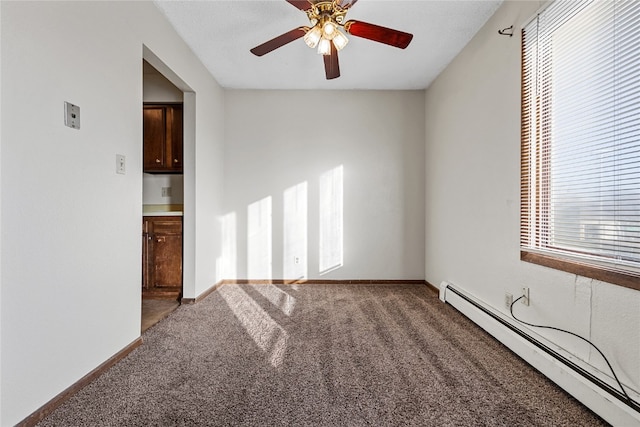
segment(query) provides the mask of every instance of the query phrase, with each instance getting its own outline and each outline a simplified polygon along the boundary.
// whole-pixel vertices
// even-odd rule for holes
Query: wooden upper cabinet
[[[166,169],[166,107],[160,106],[145,106],[143,110],[143,117],[144,125],[143,134],[144,136],[143,141],[144,155],[143,160],[144,168],[144,172],[155,171],[159,169]]]
[[[143,170],[147,173],[183,173],[183,109],[181,104],[144,104],[143,111],[143,119],[144,125],[143,136]]]
[[[183,110],[182,105],[172,107],[171,132],[172,136],[171,141],[171,148],[170,153],[167,154],[171,162],[171,166],[176,172],[183,173]]]

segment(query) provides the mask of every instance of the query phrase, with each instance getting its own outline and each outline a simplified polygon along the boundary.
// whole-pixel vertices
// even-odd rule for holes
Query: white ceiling
[[[348,12],[347,19],[355,19],[411,33],[415,36],[410,45],[404,50],[349,35],[349,43],[339,54],[341,77],[326,81],[322,57],[299,39],[261,57],[254,56],[248,50],[292,29],[309,24],[306,14],[283,0],[268,0],[256,1],[242,0],[226,1],[220,0],[198,1],[174,0],[154,0],[155,4],[166,16],[176,30],[223,87],[242,89],[346,89],[405,90],[426,88],[469,41],[501,4],[503,0],[359,0]]]

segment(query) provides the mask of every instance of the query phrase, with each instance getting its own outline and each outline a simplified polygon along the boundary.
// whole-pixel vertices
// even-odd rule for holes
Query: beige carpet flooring
[[[600,426],[607,424],[454,309],[440,302],[435,294],[423,285],[225,285],[197,304],[180,306],[166,319],[144,332],[142,345],[42,421],[41,426]]]

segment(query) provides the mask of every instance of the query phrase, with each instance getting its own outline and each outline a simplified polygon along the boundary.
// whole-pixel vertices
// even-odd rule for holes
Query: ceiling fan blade
[[[358,0],[339,0],[337,5],[343,9],[347,9],[353,6]]]
[[[304,36],[308,30],[308,27],[299,27],[272,39],[250,50],[254,55],[258,56],[262,56],[284,45]]]
[[[390,45],[399,48],[403,49],[407,47],[413,38],[412,34],[384,27],[360,21],[350,20],[343,25],[346,31],[355,36]]]
[[[285,0],[289,3],[295,7],[303,11],[305,11],[311,8],[312,7],[311,3],[307,0]]]
[[[339,62],[338,57],[338,52],[335,46],[331,42],[331,51],[330,55],[323,55],[324,62],[325,68],[326,79],[329,80],[334,79],[340,76]]]

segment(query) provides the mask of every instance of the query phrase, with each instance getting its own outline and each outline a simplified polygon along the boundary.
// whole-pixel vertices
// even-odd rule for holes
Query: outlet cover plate
[[[120,154],[116,154],[116,173],[121,174],[125,174],[126,172],[126,158],[125,156]]]
[[[505,292],[505,308],[510,309],[513,302],[513,296],[512,294],[507,292],[506,294]]]
[[[74,129],[80,130],[80,107],[65,101],[64,104],[65,116],[65,120],[64,125]]]

